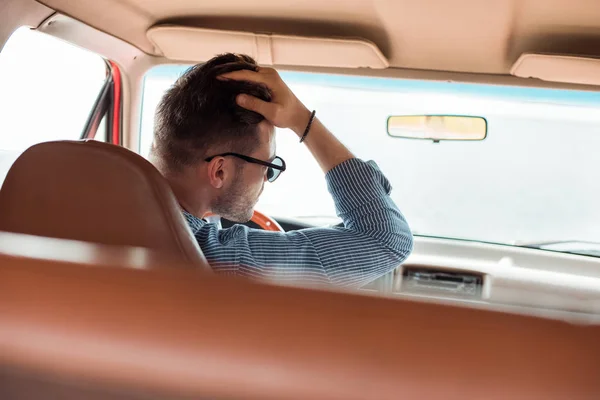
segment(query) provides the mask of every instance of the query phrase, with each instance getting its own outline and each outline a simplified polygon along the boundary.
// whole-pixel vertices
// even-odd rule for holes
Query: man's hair
[[[244,93],[257,97],[265,101],[271,101],[271,94],[268,88],[263,85],[242,81],[215,79],[222,74],[243,69],[254,70],[258,69],[255,60],[248,56],[228,53],[216,57],[205,63],[196,65],[186,71],[165,94],[158,105],[155,117],[153,155],[161,160],[162,167],[171,172],[180,171],[183,167],[193,165],[205,157],[212,155],[206,152],[213,148],[222,148],[228,151],[247,153],[253,151],[258,142],[258,124],[265,118],[261,115],[245,109],[237,105],[235,101],[237,94]]]

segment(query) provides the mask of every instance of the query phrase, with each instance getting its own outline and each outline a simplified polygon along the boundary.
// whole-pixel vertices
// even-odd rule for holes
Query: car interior
[[[108,399],[200,398],[223,399],[394,399],[401,398],[458,399],[594,399],[600,392],[600,177],[600,162],[594,151],[600,143],[600,7],[594,0],[426,0],[239,1],[141,0],[0,0],[0,159],[0,397],[4,399],[73,398]],[[249,54],[262,66],[275,67],[299,98],[313,106],[324,123],[361,158],[374,159],[392,182],[394,198],[414,231],[414,249],[409,258],[392,272],[359,289],[253,281],[214,273],[187,225],[169,184],[147,159],[152,140],[153,114],[163,93],[187,68],[225,52]],[[316,164],[287,132],[278,130],[278,154],[284,154],[289,170],[263,194],[249,227],[283,232],[340,224]],[[225,229],[234,223],[215,216],[205,217]]]

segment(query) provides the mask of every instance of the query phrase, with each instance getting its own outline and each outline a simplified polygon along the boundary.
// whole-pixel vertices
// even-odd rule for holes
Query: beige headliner
[[[593,0],[328,0],[283,1],[279,0],[228,0],[212,1],[190,0],[41,0],[48,6],[131,43],[149,54],[160,55],[146,36],[147,29],[159,23],[174,23],[200,27],[286,34],[338,37],[362,37],[375,43],[389,60],[392,67],[477,73],[508,74],[512,65],[523,52],[549,52],[594,55],[600,55],[600,1]]]

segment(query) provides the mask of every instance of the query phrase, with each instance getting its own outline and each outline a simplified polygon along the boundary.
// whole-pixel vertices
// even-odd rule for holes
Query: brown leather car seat
[[[25,151],[14,163],[8,173],[0,192],[0,230],[12,232],[114,245],[137,246],[170,253],[185,261],[209,267],[182,214],[176,199],[165,179],[150,163],[140,156],[122,147],[95,141],[57,141],[37,144]]]

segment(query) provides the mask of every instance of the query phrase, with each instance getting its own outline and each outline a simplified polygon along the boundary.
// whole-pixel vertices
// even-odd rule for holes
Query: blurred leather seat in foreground
[[[288,399],[389,399],[408,398],[431,399],[592,399],[600,392],[600,328],[488,311],[340,293],[264,285],[207,274],[195,268],[151,268],[156,262],[152,256],[143,257],[144,250],[71,242],[66,246],[82,246],[77,253],[88,258],[66,260],[48,253],[27,258],[28,248],[43,248],[58,240],[11,234],[1,234],[0,245],[0,399],[88,398],[145,398]],[[16,253],[11,245],[18,241],[23,244]]]

